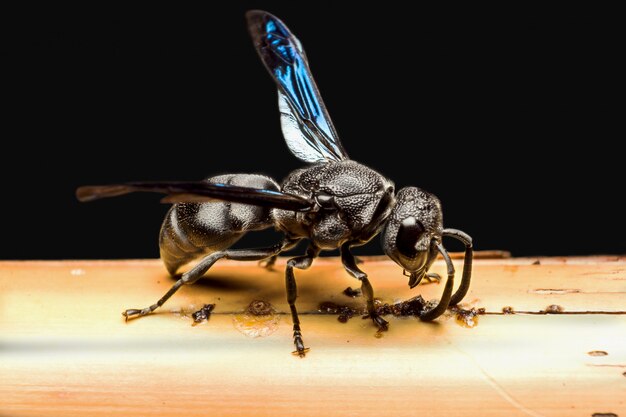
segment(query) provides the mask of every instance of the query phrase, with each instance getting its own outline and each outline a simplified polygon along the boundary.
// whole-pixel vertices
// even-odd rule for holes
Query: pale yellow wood
[[[121,261],[0,262],[0,416],[219,416],[224,415],[375,416],[590,416],[594,413],[626,414],[626,259],[610,258],[541,259],[541,265],[533,265],[534,259],[477,260],[467,307],[485,308],[487,312],[473,329],[460,326],[451,313],[431,325],[412,318],[389,318],[390,330],[379,339],[371,322],[357,317],[342,325],[336,317],[316,314],[319,302],[326,301],[360,306],[363,298],[350,299],[341,293],[347,286],[358,287],[358,283],[344,272],[338,259],[322,259],[307,271],[298,271],[299,300],[305,344],[312,349],[304,360],[292,356],[290,316],[278,315],[277,331],[265,337],[249,338],[236,329],[236,319],[252,299],[268,300],[281,312],[288,312],[284,291],[283,258],[272,272],[247,263],[219,262],[201,283],[181,289],[158,314],[125,323],[120,312],[126,308],[144,307],[156,301],[172,284],[159,261]],[[421,294],[428,298],[439,297],[443,285],[427,284],[410,291],[400,269],[390,262],[367,258],[362,268],[370,274],[377,296],[388,302]],[[218,304],[208,323],[193,326],[185,313],[206,303]],[[534,313],[554,304],[575,315],[500,315],[503,306]],[[444,265],[438,261],[434,269],[443,275]],[[588,355],[592,351],[607,352],[601,356]]]

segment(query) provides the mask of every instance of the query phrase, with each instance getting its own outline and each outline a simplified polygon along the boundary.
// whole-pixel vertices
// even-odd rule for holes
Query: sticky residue
[[[478,308],[464,309],[457,306],[451,309],[452,312],[456,314],[455,319],[456,319],[456,323],[463,327],[470,328],[475,328],[478,324],[479,316],[485,314],[485,308]]]
[[[606,356],[609,354],[605,351],[595,350],[586,353],[590,356],[598,357],[596,356]]]
[[[280,316],[275,309],[269,302],[261,300],[253,300],[242,313],[233,316],[233,323],[236,329],[245,335],[252,338],[261,337],[265,337],[275,332],[278,328],[280,320]]]

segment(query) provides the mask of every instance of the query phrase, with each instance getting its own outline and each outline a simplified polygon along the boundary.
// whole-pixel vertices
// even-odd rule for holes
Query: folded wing
[[[212,183],[205,181],[196,181],[194,182],[131,182],[122,184],[91,186],[82,186],[77,189],[76,194],[79,201],[86,202],[103,198],[114,197],[136,192],[150,192],[167,194],[163,201],[168,203],[185,202],[197,202],[226,201],[293,211],[307,211],[315,207],[313,202],[298,196],[278,191],[236,186],[228,184]]]

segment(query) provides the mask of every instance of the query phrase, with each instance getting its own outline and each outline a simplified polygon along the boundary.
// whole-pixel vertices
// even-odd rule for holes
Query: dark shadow
[[[210,272],[190,287],[199,287],[211,291],[211,290],[224,292],[254,294],[253,298],[268,299],[275,297],[281,297],[286,296],[285,291],[281,286],[269,285],[272,278],[265,277],[262,279],[255,279],[249,276],[243,278],[237,275],[235,271],[233,274],[212,274]],[[279,274],[275,277],[282,282],[283,278],[282,274]]]
[[[432,327],[434,329],[441,330],[442,328],[442,323],[439,322],[439,321],[433,320],[435,321],[419,321],[420,324]]]
[[[262,282],[249,279],[243,279],[234,274],[233,275],[221,274],[217,275],[209,273],[205,275],[194,284],[193,286],[224,291],[248,291],[263,288]]]

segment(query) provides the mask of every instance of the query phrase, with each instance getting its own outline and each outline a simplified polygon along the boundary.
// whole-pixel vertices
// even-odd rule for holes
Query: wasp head
[[[407,187],[400,190],[396,196],[396,203],[388,220],[382,232],[382,243],[384,252],[401,267],[409,278],[409,286],[412,288],[418,285],[438,255],[436,245],[440,243],[443,229],[442,212],[440,202],[435,196],[416,187]]]

